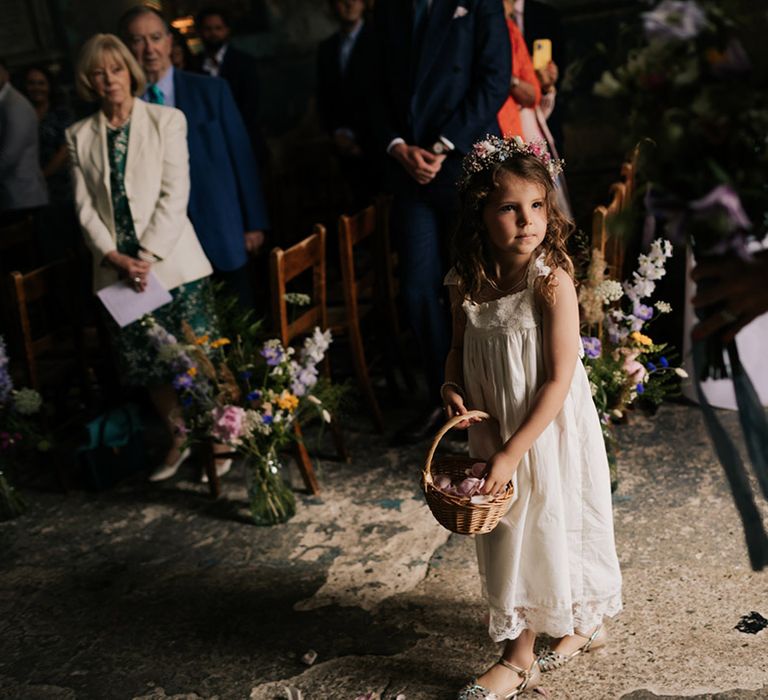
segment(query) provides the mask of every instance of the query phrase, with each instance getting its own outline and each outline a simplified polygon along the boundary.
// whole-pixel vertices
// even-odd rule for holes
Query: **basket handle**
[[[489,414],[479,410],[470,410],[467,413],[455,416],[447,421],[437,434],[434,439],[428,453],[423,472],[426,482],[432,484],[431,466],[434,454],[440,442],[445,435],[458,424],[468,419],[477,418],[484,420],[491,418]]]

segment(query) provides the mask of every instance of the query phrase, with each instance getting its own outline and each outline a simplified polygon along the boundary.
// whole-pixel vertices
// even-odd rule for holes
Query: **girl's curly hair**
[[[521,154],[509,158],[472,176],[461,193],[461,212],[458,226],[454,233],[452,243],[452,255],[459,280],[458,288],[461,295],[476,299],[484,283],[488,283],[494,271],[494,260],[483,218],[483,212],[488,196],[499,187],[501,179],[506,173],[542,185],[545,191],[545,203],[547,215],[547,227],[546,234],[540,246],[534,253],[534,258],[543,252],[545,264],[554,271],[558,267],[564,270],[573,278],[574,274],[573,264],[567,252],[566,241],[574,229],[574,225],[559,208],[554,184],[544,164],[533,155]],[[555,275],[551,273],[545,277],[537,277],[535,284],[548,304],[554,304],[557,281]]]

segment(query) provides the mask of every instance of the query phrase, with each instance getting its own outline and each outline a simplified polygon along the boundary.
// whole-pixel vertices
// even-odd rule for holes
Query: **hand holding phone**
[[[544,70],[552,60],[552,42],[548,39],[536,39],[533,43],[533,54],[532,59],[534,70]]]

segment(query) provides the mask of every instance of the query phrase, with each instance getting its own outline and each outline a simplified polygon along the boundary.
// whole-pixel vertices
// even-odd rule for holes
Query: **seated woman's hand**
[[[147,283],[147,277],[151,268],[151,263],[114,251],[112,251],[104,257],[111,265],[117,269],[121,276],[129,281],[136,291],[142,292],[146,289]]]
[[[493,455],[487,462],[487,470],[485,484],[482,490],[483,494],[492,495],[496,495],[502,493],[516,472],[519,462],[519,460],[511,456],[506,452],[502,450]]]

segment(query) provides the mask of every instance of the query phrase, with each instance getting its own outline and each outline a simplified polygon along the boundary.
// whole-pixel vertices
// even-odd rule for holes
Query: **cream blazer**
[[[182,112],[173,108],[146,103],[135,97],[130,120],[130,131],[124,183],[136,234],[142,247],[159,258],[151,268],[168,290],[212,274],[212,268],[201,247],[187,213],[190,184],[186,131],[187,123]],[[110,171],[107,150],[107,119],[101,111],[72,125],[66,132],[73,176],[76,208],[86,242],[92,253],[94,292],[118,280],[118,273],[112,266],[102,264],[105,255],[117,249],[110,183]]]

